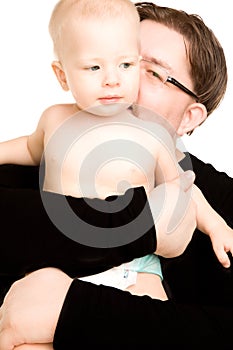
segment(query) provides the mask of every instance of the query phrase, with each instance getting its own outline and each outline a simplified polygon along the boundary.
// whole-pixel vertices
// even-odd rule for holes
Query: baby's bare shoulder
[[[78,110],[77,111],[77,106],[74,104],[57,104],[47,107],[43,113],[43,117],[44,116],[48,118],[63,118],[65,119],[76,113]]]
[[[74,104],[58,104],[50,106],[44,110],[41,116],[39,123],[41,125],[45,128],[58,125],[76,113],[77,113],[77,106],[76,108]]]

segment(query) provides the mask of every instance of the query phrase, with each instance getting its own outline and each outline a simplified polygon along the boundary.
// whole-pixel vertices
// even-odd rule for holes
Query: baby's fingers
[[[224,247],[214,247],[214,250],[217,257],[219,261],[222,265],[222,266],[226,268],[230,267],[230,260],[227,253],[224,249]]]

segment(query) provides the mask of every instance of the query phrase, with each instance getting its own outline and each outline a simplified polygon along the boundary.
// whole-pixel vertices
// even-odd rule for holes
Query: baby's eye
[[[87,68],[88,70],[92,71],[96,71],[100,69],[101,68],[97,65]]]
[[[120,64],[120,68],[127,69],[131,67],[133,65],[131,64],[133,63],[125,62]]]

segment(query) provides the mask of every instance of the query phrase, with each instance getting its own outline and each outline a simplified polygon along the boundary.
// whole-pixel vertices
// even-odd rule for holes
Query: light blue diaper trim
[[[162,280],[163,278],[161,267],[160,260],[158,256],[154,254],[150,254],[143,257],[134,259],[134,260],[129,263],[127,263],[127,268],[129,268],[129,270],[139,272],[150,273],[159,275]]]

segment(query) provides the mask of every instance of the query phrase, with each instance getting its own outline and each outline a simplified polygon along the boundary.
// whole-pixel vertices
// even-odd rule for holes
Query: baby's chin
[[[85,111],[99,116],[108,117],[113,116],[120,113],[125,110],[128,109],[131,104],[129,103],[123,102],[125,103],[120,103],[102,104],[98,105],[89,107],[90,108],[85,109]]]

